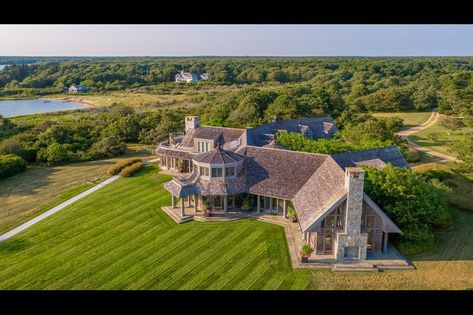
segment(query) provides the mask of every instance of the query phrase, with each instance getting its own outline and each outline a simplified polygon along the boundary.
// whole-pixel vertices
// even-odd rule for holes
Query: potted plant
[[[302,245],[301,249],[299,254],[300,254],[302,264],[303,263],[307,263],[309,258],[313,252],[314,251],[312,247],[309,246],[311,245],[305,244],[303,245]]]
[[[287,216],[292,219],[293,223],[297,222],[297,215],[295,210],[293,206],[291,205],[289,205],[287,211]]]
[[[251,208],[253,204],[253,200],[249,194],[248,194],[244,196],[242,203],[242,211],[244,212],[248,212]]]

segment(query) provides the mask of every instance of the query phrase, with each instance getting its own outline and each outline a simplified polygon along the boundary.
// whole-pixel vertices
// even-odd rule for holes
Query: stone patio
[[[319,268],[329,268],[336,272],[344,271],[355,272],[353,271],[376,272],[387,270],[406,270],[415,269],[412,263],[405,257],[393,246],[389,243],[387,253],[379,254],[368,254],[366,260],[355,262],[348,261],[340,263],[335,260],[335,256],[325,255],[312,255],[307,263],[301,263],[298,253],[304,241],[300,229],[299,223],[294,223],[289,219],[282,216],[263,212],[259,214],[254,211],[247,213],[242,213],[239,209],[229,210],[225,213],[221,210],[212,211],[210,216],[204,216],[203,211],[199,210],[196,212],[193,206],[185,206],[184,211],[185,215],[181,216],[181,207],[163,206],[162,210],[168,214],[176,223],[181,224],[193,220],[201,222],[231,221],[246,218],[279,225],[284,228],[290,254],[293,268],[306,268],[310,269]]]

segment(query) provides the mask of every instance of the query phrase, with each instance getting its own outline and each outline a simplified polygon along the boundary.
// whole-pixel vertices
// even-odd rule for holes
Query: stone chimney
[[[363,169],[358,167],[347,167],[345,170],[345,186],[347,190],[345,232],[337,235],[337,243],[336,256],[337,260],[366,260],[367,238],[367,233],[361,234],[361,220],[363,204],[364,184],[364,177],[365,173]]]
[[[361,227],[361,219],[363,199],[364,177],[365,172],[362,168],[356,167],[347,167],[345,170],[345,185],[347,189],[347,206],[346,210],[347,216],[347,221],[346,230],[348,235],[355,235],[360,233]]]
[[[199,128],[200,126],[200,118],[197,116],[186,116],[185,119],[185,129],[186,133],[190,130]]]

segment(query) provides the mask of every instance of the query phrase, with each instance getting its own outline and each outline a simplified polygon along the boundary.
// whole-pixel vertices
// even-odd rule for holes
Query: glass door
[[[221,196],[214,196],[213,199],[213,209],[215,210],[219,210],[223,209],[223,197]]]

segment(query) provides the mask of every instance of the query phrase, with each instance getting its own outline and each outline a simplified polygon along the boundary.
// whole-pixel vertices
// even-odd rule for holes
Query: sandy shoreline
[[[96,107],[97,105],[90,101],[77,97],[60,97],[58,98],[43,98],[41,99],[48,100],[61,100],[67,102],[74,102],[83,104],[88,107]]]

